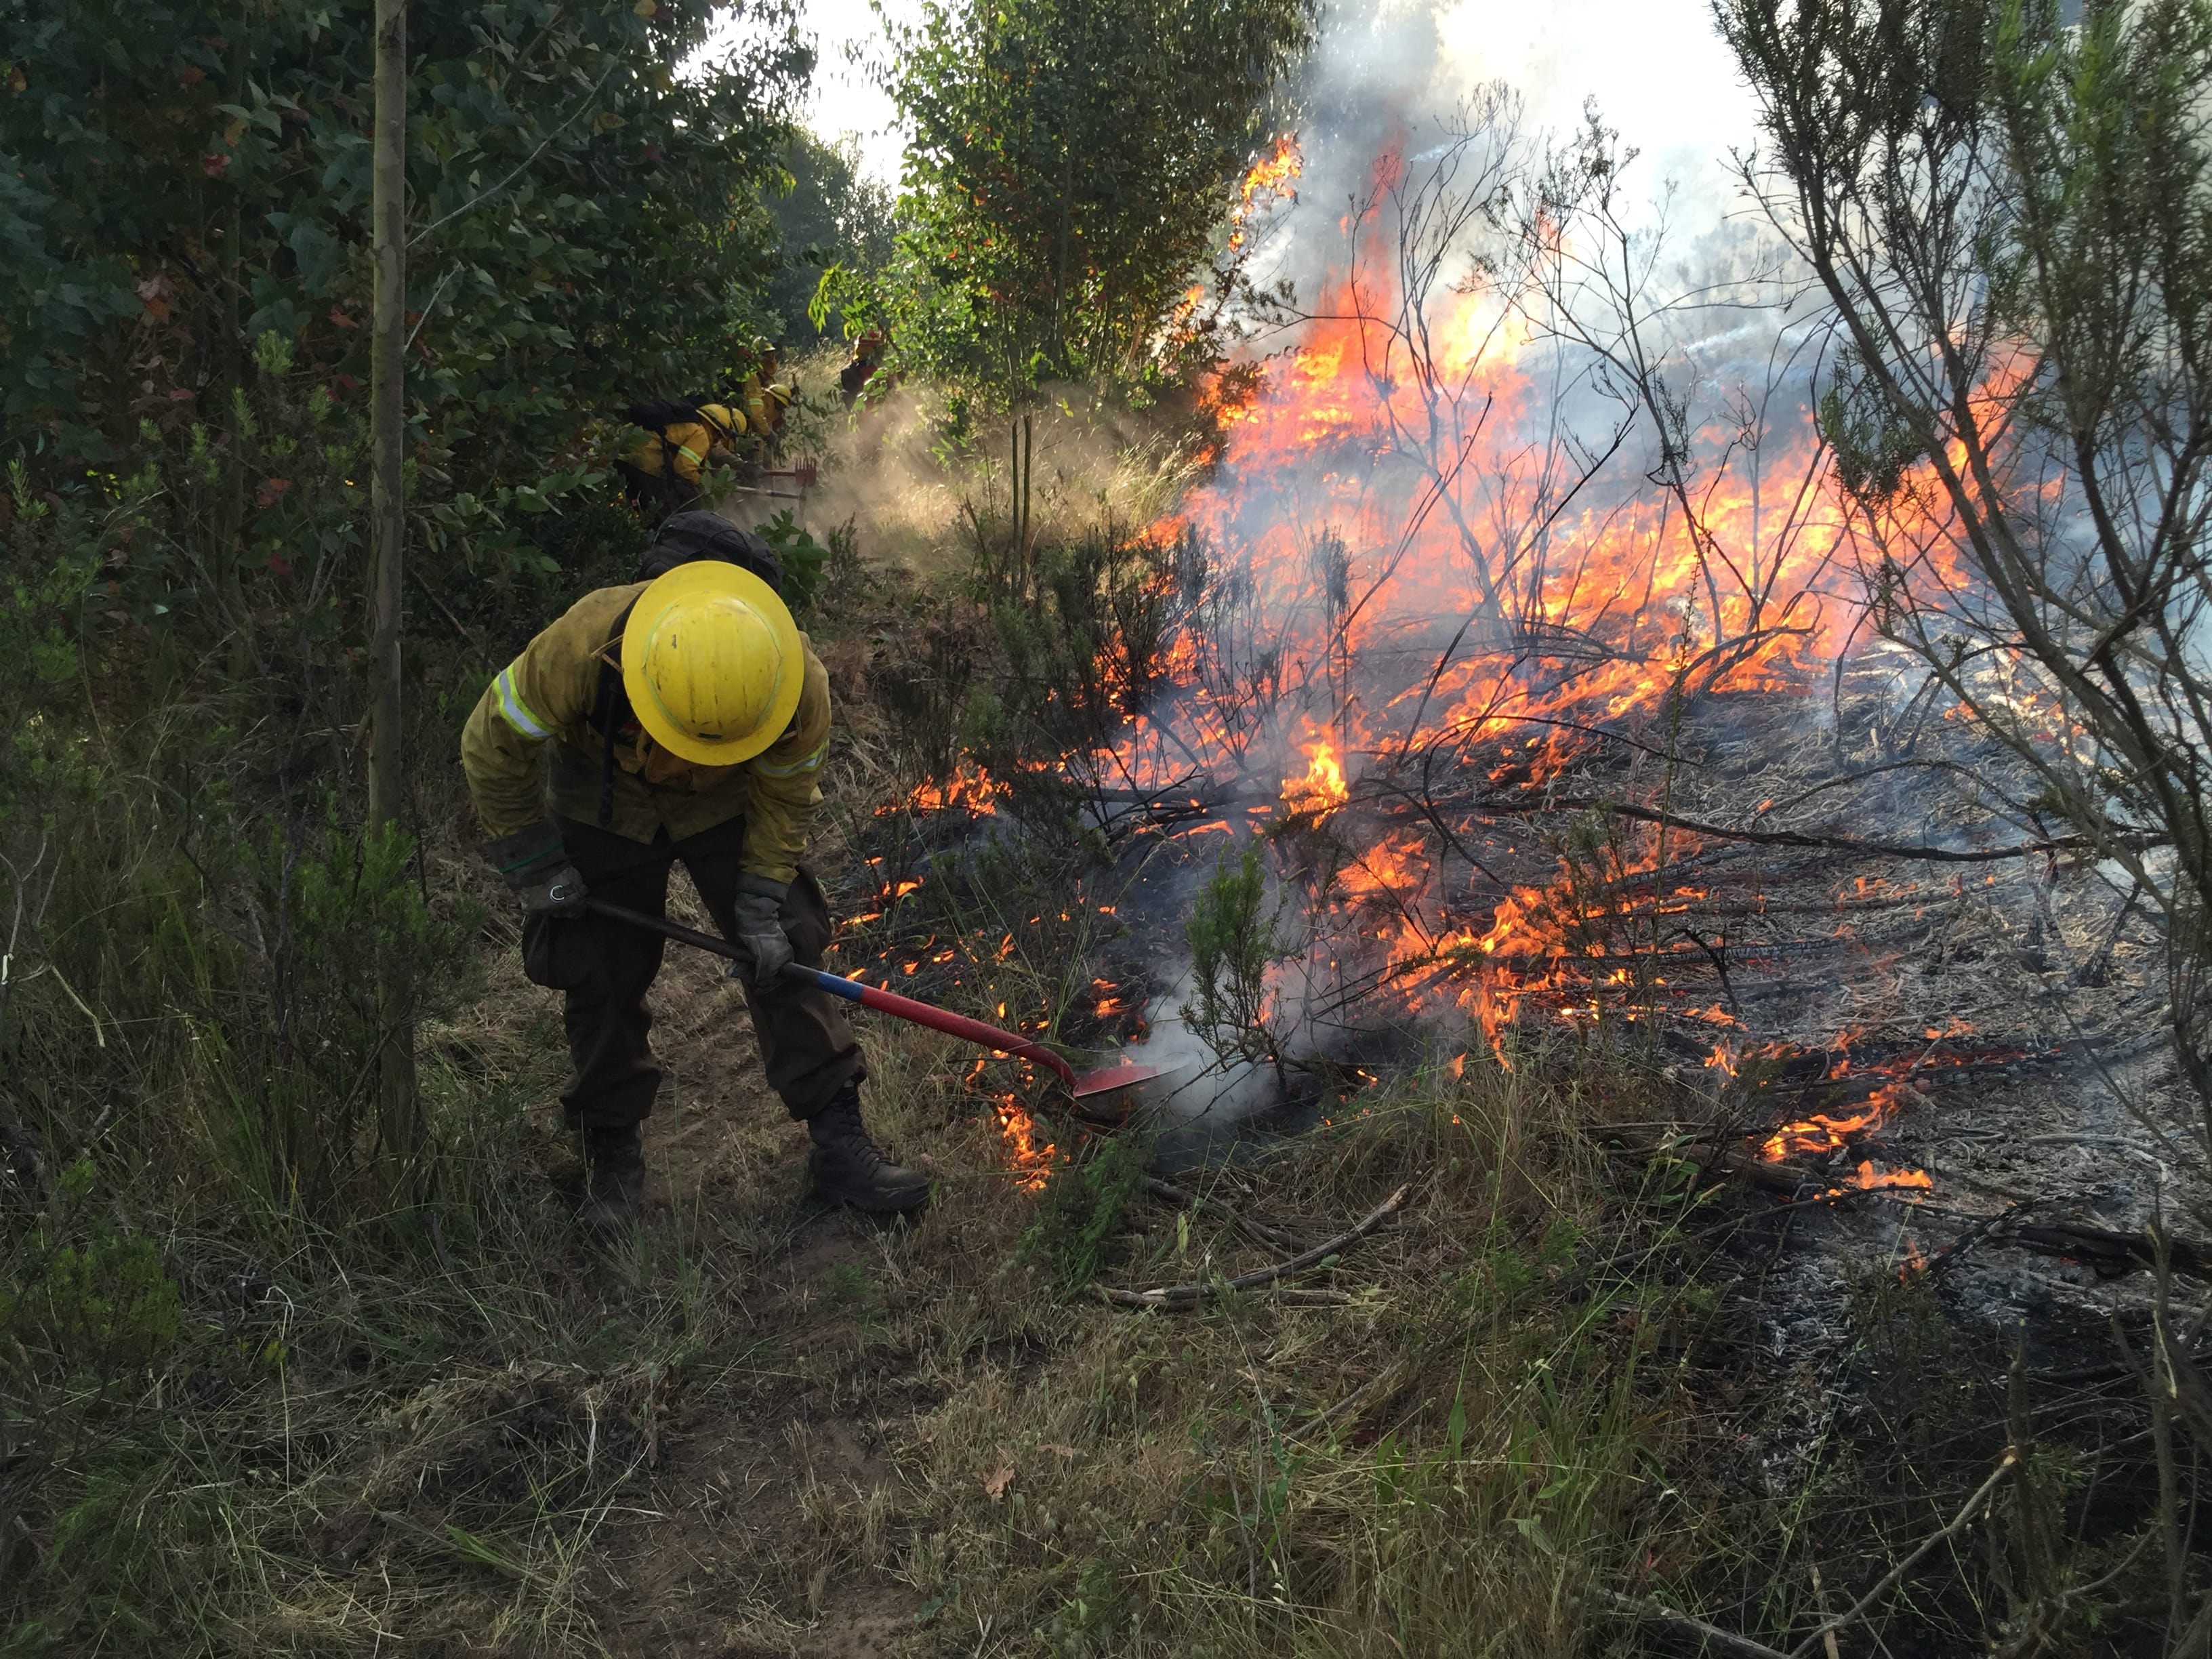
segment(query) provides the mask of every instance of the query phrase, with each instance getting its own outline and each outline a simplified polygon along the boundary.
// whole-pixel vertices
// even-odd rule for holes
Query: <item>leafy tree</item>
[[[765,200],[781,244],[780,257],[762,301],[785,342],[819,340],[824,331],[810,318],[810,307],[824,270],[836,268],[865,282],[872,280],[890,263],[895,240],[894,194],[886,185],[860,172],[858,145],[850,138],[828,143],[803,129],[794,131],[782,150],[787,185],[780,193],[771,190]]]
[[[2170,941],[2173,1032],[2184,1068],[2212,1116],[2212,690],[2202,644],[2212,619],[2212,8],[2200,0],[2091,0],[2071,25],[2055,0],[1723,0],[1719,21],[1758,93],[1770,145],[1747,169],[1772,220],[1815,274],[1843,333],[1821,403],[1824,427],[1869,545],[1875,620],[2033,773],[2039,790],[2021,809],[2068,819],[2155,902]]]
[[[1003,8],[992,0],[927,0],[919,25],[894,31],[893,94],[915,131],[906,158],[900,259],[878,295],[828,276],[817,307],[842,301],[848,332],[865,324],[889,326],[902,365],[927,375],[950,392],[950,426],[958,434],[975,416],[1009,415],[1010,579],[1022,596],[1031,589],[1032,407],[1044,383],[1064,380],[1143,395],[1215,361],[1222,306],[1233,295],[1250,298],[1242,240],[1221,234],[1285,75],[1310,44],[1315,0],[1039,0]],[[1212,311],[1201,307],[1208,256],[1217,254]]]
[[[411,428],[422,495],[444,504],[421,525],[426,544],[497,572],[522,540],[514,516],[543,510],[546,475],[576,469],[592,420],[641,394],[690,389],[731,364],[732,301],[769,275],[775,231],[757,202],[810,62],[784,0],[762,0],[754,33],[765,47],[678,73],[706,38],[705,0],[468,1],[413,11],[409,143]],[[284,0],[245,9],[182,0],[31,0],[15,11],[0,84],[0,394],[9,439],[52,483],[80,465],[110,465],[143,443],[143,422],[173,440],[201,425],[228,430],[233,393],[251,374],[254,342],[275,331],[343,403],[367,384],[371,6]]]
[[[1272,112],[1278,82],[1309,45],[1314,14],[1311,0],[1040,0],[1009,8],[985,0],[928,0],[919,24],[897,34],[893,93],[914,130],[905,177],[905,292],[897,319],[902,353],[933,374],[1005,408],[1045,379],[1130,384],[1177,365],[1163,327],[1211,252]]]

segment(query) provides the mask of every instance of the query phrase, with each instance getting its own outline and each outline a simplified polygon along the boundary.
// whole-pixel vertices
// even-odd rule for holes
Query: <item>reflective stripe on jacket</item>
[[[682,482],[698,489],[711,447],[718,444],[734,447],[741,445],[748,423],[743,413],[720,404],[700,404],[701,421],[675,420],[660,428],[648,428],[647,436],[623,451],[620,459],[647,477],[661,477],[665,464]]]
[[[602,663],[619,661],[618,620],[648,584],[642,582],[589,592],[538,635],[488,686],[462,731],[461,757],[469,788],[485,829],[493,836],[512,834],[552,812],[590,823],[599,823],[605,753],[601,733],[590,723],[598,703]],[[744,869],[781,881],[792,880],[821,797],[817,779],[829,745],[832,709],[826,672],[801,633],[805,676],[798,710],[779,740],[750,761],[730,767],[703,767],[680,761],[633,729],[617,731],[611,830],[629,839],[649,842],[661,829],[678,840],[742,815],[747,820]],[[550,748],[550,778],[541,757]]]

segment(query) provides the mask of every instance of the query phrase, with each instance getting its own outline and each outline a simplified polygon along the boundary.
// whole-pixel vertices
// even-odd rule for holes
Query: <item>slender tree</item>
[[[975,414],[1008,417],[1015,565],[1025,584],[1034,407],[1046,382],[1143,390],[1212,360],[1209,335],[1174,322],[1196,313],[1191,285],[1231,286],[1242,274],[1242,244],[1224,245],[1238,184],[1267,136],[1279,82],[1310,44],[1314,0],[1036,0],[1012,8],[988,0],[928,0],[918,26],[896,33],[899,63],[891,89],[915,132],[906,156],[901,260],[891,276],[890,321],[902,361],[952,390]]]
[[[404,477],[406,261],[406,0],[377,0],[371,234],[374,280],[371,433],[372,553],[369,592],[371,697],[368,715],[368,815],[372,836],[397,834],[404,789],[401,634],[406,525]],[[416,1076],[410,998],[404,984],[405,965],[380,955],[386,1018],[378,1063],[380,1141],[390,1192],[397,1197],[413,1186],[423,1139]]]

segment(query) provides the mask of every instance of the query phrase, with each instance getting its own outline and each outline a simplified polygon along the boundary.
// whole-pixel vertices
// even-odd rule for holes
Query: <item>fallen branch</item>
[[[1600,1599],[1609,1607],[1626,1616],[1661,1626],[1679,1635],[1698,1638],[1713,1650],[1741,1659],[1789,1659],[1779,1650],[1650,1600],[1606,1590],[1598,1592]]]
[[[1345,1291],[1326,1289],[1305,1289],[1272,1285],[1255,1287],[1247,1292],[1255,1299],[1290,1306],[1349,1306],[1354,1298]],[[1141,1292],[1096,1285],[1091,1288],[1101,1300],[1117,1306],[1163,1307],[1186,1311],[1199,1305],[1195,1299],[1162,1302],[1148,1299],[1158,1292]]]
[[[2161,1247],[2171,1272],[2203,1282],[2212,1282],[2212,1244],[2172,1235],[2156,1236],[2148,1231],[2125,1233],[2075,1222],[2016,1224],[1993,1230],[1991,1237],[2041,1253],[2082,1261],[2105,1277],[2120,1277],[2134,1271],[2154,1269],[2160,1261]]]
[[[1188,1307],[1220,1291],[1249,1291],[1312,1267],[1342,1251],[1374,1231],[1398,1210],[1410,1191],[1410,1185],[1403,1185],[1347,1231],[1277,1264],[1212,1284],[1185,1284],[1137,1291],[1094,1285],[1093,1291],[1101,1299],[1115,1305],[1139,1307]]]
[[[1188,1209],[1210,1209],[1221,1214],[1237,1229],[1258,1242],[1282,1249],[1295,1249],[1297,1241],[1279,1229],[1253,1220],[1224,1201],[1193,1192],[1154,1176],[1144,1179],[1144,1189],[1148,1194]]]
[[[1395,1388],[1409,1369],[1401,1362],[1396,1362],[1386,1368],[1383,1371],[1359,1384],[1336,1402],[1304,1423],[1294,1426],[1291,1432],[1297,1437],[1310,1437],[1358,1407],[1362,1407],[1372,1396]]]
[[[1850,1625],[1895,1588],[1934,1547],[1963,1530],[1980,1511],[1996,1487],[2020,1462],[2019,1450],[2008,1446],[1992,1473],[1947,1525],[1926,1539],[1844,1613],[1827,1620],[1790,1650],[1786,1659],[1804,1659],[1828,1637]]]
[[[1570,811],[1594,811],[1722,840],[1748,843],[1848,852],[1875,856],[1942,862],[1975,863],[1995,862],[2039,854],[2094,851],[2100,843],[2087,836],[2069,835],[1981,849],[1955,849],[1790,830],[1763,830],[1723,826],[1616,800],[1596,798],[1560,796],[1530,801],[1478,800],[1467,803],[1468,810],[1482,816],[1528,816]],[[2163,836],[2129,837],[2130,845],[2160,845]]]

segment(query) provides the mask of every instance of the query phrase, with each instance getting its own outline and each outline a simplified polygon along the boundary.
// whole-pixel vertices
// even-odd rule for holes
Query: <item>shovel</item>
[[[981,1022],[836,974],[793,963],[781,969],[785,978],[999,1052],[1033,1060],[1054,1072],[1078,1101],[1154,1080],[1178,1068],[1167,1066],[1119,1065],[1078,1073],[1067,1060],[1050,1048]],[[584,909],[737,961],[745,960],[744,953],[721,938],[588,896]]]

